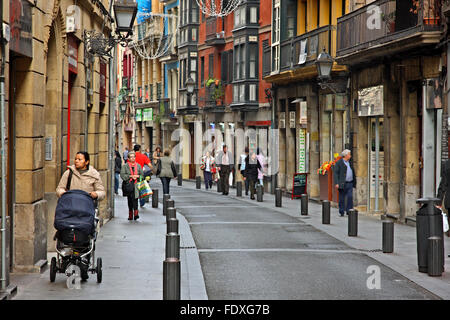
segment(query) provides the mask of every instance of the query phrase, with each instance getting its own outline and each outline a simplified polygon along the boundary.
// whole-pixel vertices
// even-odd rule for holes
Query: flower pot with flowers
[[[320,199],[323,200],[336,201],[337,196],[333,196],[334,187],[333,189],[333,168],[337,161],[343,158],[336,153],[333,161],[326,161],[318,168],[317,172],[319,176],[320,194]]]
[[[215,79],[211,78],[206,81],[206,86],[212,90],[211,94],[211,98],[215,101],[217,106],[219,106],[222,104],[223,98],[225,94],[224,89],[220,80],[221,79]]]

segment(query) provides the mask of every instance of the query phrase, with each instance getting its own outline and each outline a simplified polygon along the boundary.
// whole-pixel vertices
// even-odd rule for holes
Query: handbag
[[[123,181],[122,184],[122,188],[123,196],[127,196],[133,194],[134,192],[135,185],[133,182],[129,181]],[[128,164],[130,169],[130,173],[134,173],[134,171],[129,163]]]
[[[153,194],[153,193],[149,185],[146,180],[142,180],[138,182],[137,183],[137,187],[139,191],[139,194],[140,198],[144,198],[148,197]]]

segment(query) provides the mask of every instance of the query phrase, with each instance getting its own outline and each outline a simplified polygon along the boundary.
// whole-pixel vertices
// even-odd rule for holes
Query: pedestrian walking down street
[[[441,177],[437,196],[440,200],[440,205],[436,206],[441,209],[446,215],[449,223],[450,224],[449,214],[450,210],[450,160],[448,160],[442,165],[441,172]],[[447,236],[450,236],[450,229],[446,233]]]
[[[202,164],[201,163],[200,169],[203,170],[205,185],[205,189],[208,190],[208,188],[212,188],[213,181],[212,178],[212,171],[215,166],[215,159],[211,156],[209,151],[207,151],[205,155],[206,156],[203,156],[201,160]]]
[[[153,160],[153,165],[156,167],[158,165],[158,161],[161,157],[162,156],[161,151],[161,149],[158,145],[155,149],[155,151],[153,153],[153,157],[152,162]]]
[[[349,209],[353,209],[353,188],[356,188],[356,179],[353,167],[350,161],[351,155],[351,150],[346,149],[341,153],[342,157],[335,165],[333,175],[334,175],[335,187],[339,192],[339,212],[340,216],[344,216],[345,212],[348,216]]]
[[[129,215],[128,220],[135,220],[139,219],[138,208],[139,191],[136,184],[140,179],[143,179],[144,173],[141,166],[136,162],[136,155],[134,151],[130,151],[128,154],[128,162],[124,165],[122,167],[120,175],[123,181],[129,183],[133,184],[134,187],[130,193],[126,194],[128,201]]]
[[[257,148],[257,150],[256,154],[261,166],[261,169],[258,169],[258,180],[259,184],[263,186],[264,184],[263,180],[264,174],[265,158],[260,149],[261,148]]]
[[[229,180],[230,174],[233,169],[234,165],[233,157],[231,152],[227,150],[227,146],[223,144],[223,149],[220,153],[219,151],[217,158],[216,156],[216,165],[218,169],[222,186],[223,195],[228,195],[229,193],[229,184],[230,186]]]
[[[150,162],[152,158],[152,153],[151,153],[149,148],[147,147],[145,150],[144,154],[146,155],[149,160],[150,158]]]
[[[119,151],[116,150],[115,153],[115,173],[114,190],[115,194],[118,194],[119,184],[119,178],[121,170],[122,164],[122,160]]]
[[[262,169],[262,167],[259,161],[255,152],[251,152],[251,156],[247,156],[245,160],[245,170],[244,179],[245,181],[249,180],[250,195],[250,199],[253,200],[255,199],[255,185],[258,178],[258,170]]]
[[[148,176],[151,176],[151,171],[153,167],[151,163],[149,158],[144,154],[139,151],[141,151],[141,147],[139,144],[135,144],[133,148],[136,157],[135,161],[140,165],[144,173],[144,178]],[[142,198],[139,199],[140,207],[144,207],[145,204],[147,200],[148,199]]]
[[[157,169],[156,174],[160,179],[162,183],[163,187],[163,194],[170,194],[170,182],[172,178],[176,178],[177,176],[176,168],[174,163],[170,157],[170,151],[168,150],[164,150],[163,157],[159,159],[158,165]]]
[[[246,166],[245,161],[247,157],[249,154],[249,148],[245,146],[245,150],[243,154],[241,154],[240,159],[240,172],[244,181],[245,187],[245,195],[248,196],[249,188],[249,179],[244,179],[245,177],[245,170]]]
[[[124,163],[126,163],[128,159],[128,155],[129,151],[128,147],[125,147],[125,151],[123,153],[123,159]]]

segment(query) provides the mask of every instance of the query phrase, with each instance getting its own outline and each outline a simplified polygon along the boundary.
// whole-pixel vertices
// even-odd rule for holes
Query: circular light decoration
[[[197,3],[200,9],[205,15],[215,17],[223,17],[228,15],[231,13],[241,4],[242,0],[196,0]]]
[[[179,26],[178,21],[178,16],[172,14],[152,13],[139,13],[140,16],[146,17],[144,21],[136,26],[137,32],[134,32],[134,37],[130,47],[135,50],[142,59],[157,59],[165,55],[173,45],[174,45]]]

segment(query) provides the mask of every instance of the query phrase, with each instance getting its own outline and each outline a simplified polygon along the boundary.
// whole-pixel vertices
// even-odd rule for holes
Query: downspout
[[[5,63],[6,55],[5,44],[3,36],[3,0],[0,6],[0,16],[1,58],[0,83],[0,102],[1,134],[1,230],[0,228],[1,236],[1,264],[0,287],[0,291],[6,291],[7,282],[6,275],[6,169],[6,159],[5,148],[6,146],[5,139],[6,132],[5,123]]]
[[[272,143],[274,143],[275,134],[278,129],[278,122],[276,116],[276,92],[276,87],[273,83],[272,86],[271,90],[272,94],[272,98],[271,115]],[[271,194],[275,194],[275,190],[277,187],[277,183],[279,164],[279,157],[275,158],[273,154],[272,155],[273,159],[277,159],[278,163],[276,172],[272,172]],[[279,143],[277,142],[275,146],[273,146],[272,151],[279,152],[279,150],[277,150]]]
[[[116,62],[117,54],[116,49],[117,45],[112,48],[113,52],[112,53],[113,58],[108,60],[109,72],[109,134],[109,160],[111,189],[109,201],[110,213],[110,219],[114,218],[114,213],[115,209],[114,202],[114,192],[112,192],[114,186],[115,180],[115,164],[114,160],[115,156],[114,140],[115,136],[115,92],[117,75],[116,70]],[[113,7],[113,1],[110,1],[110,6],[109,11],[111,14]]]

